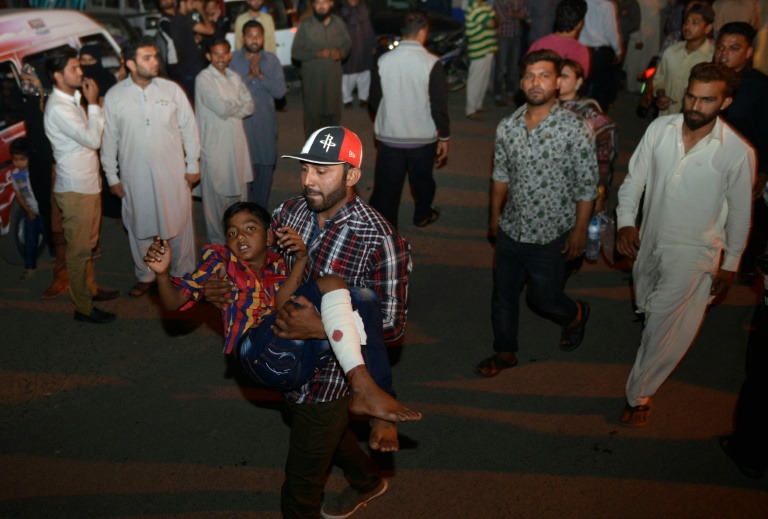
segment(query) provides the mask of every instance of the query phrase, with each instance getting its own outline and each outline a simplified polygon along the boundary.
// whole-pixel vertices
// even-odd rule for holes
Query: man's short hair
[[[208,52],[214,47],[220,45],[226,45],[229,52],[230,50],[231,52],[231,45],[229,41],[224,37],[218,37],[213,40],[213,41],[208,47]]]
[[[746,39],[749,46],[753,46],[753,42],[757,32],[749,23],[740,21],[738,22],[730,22],[722,26],[719,31],[719,36],[726,35],[741,35]]]
[[[121,50],[122,56],[125,61],[132,60],[135,62],[137,50],[140,48],[151,47],[158,48],[154,36],[143,36],[140,38],[127,41],[123,46]]]
[[[19,137],[11,142],[9,151],[11,155],[22,155],[28,157],[29,153],[28,143],[26,137]]]
[[[263,35],[264,29],[263,25],[259,22],[255,20],[250,20],[244,24],[242,30],[242,35],[244,35],[248,29],[254,28],[258,28],[261,29]]]
[[[425,10],[419,9],[408,11],[402,18],[400,27],[402,36],[405,37],[414,37],[418,32],[424,28],[429,28],[429,19]]]
[[[252,202],[245,201],[241,201],[233,204],[226,209],[222,218],[223,229],[226,230],[232,217],[238,213],[243,212],[247,212],[257,218],[263,225],[265,230],[270,229],[271,217],[268,211],[260,205]]]
[[[54,78],[54,73],[63,73],[63,71],[71,59],[77,59],[78,55],[76,50],[70,47],[65,47],[48,56],[45,61],[45,67],[48,77],[53,85],[57,84]]]
[[[526,71],[527,67],[536,63],[543,61],[545,61],[553,63],[558,74],[560,73],[562,65],[562,57],[554,51],[549,49],[540,49],[532,52],[523,57],[520,63],[520,68],[523,73]]]
[[[562,0],[556,7],[555,19],[553,27],[554,32],[569,32],[575,29],[578,24],[584,20],[587,10],[587,5],[585,0]]]
[[[714,11],[712,7],[709,3],[703,2],[697,2],[692,5],[685,11],[684,16],[684,20],[691,14],[697,14],[701,15],[704,20],[707,24],[712,24],[714,21]]]
[[[736,72],[723,64],[714,62],[704,62],[696,65],[692,68],[689,78],[689,85],[694,80],[704,83],[709,83],[717,81],[723,81],[726,87],[724,91],[725,97],[732,97],[738,83],[738,76]]]

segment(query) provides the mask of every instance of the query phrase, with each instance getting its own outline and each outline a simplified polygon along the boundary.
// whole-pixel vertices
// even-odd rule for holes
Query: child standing
[[[329,275],[301,285],[302,277],[308,261],[307,249],[300,235],[288,226],[277,230],[278,237],[271,229],[269,213],[259,205],[249,202],[237,202],[226,210],[223,217],[226,246],[210,245],[203,248],[203,258],[194,271],[179,278],[171,278],[168,272],[172,252],[167,241],[156,237],[143,259],[157,275],[157,285],[163,305],[168,309],[185,309],[203,297],[203,283],[223,270],[236,287],[234,298],[223,313],[225,329],[225,353],[238,355],[246,371],[260,382],[279,390],[290,390],[303,384],[313,375],[318,364],[327,361],[328,352],[323,340],[298,341],[279,338],[275,320],[279,309],[289,302],[294,294],[306,296],[319,309],[328,341],[349,382],[352,396],[350,410],[357,414],[366,414],[392,422],[419,420],[422,415],[403,406],[377,386],[366,369],[360,347],[367,338],[361,319],[353,313],[349,288],[340,277]],[[282,257],[269,249],[273,244],[295,255],[296,261],[290,274]],[[371,325],[368,330],[368,343],[384,346]]]
[[[38,242],[45,232],[44,222],[40,215],[38,205],[31,187],[29,176],[29,151],[26,138],[21,137],[11,143],[10,150],[12,162],[14,168],[11,174],[13,188],[16,194],[16,199],[24,210],[24,271],[20,278],[25,281],[33,277],[36,271],[38,252]]]

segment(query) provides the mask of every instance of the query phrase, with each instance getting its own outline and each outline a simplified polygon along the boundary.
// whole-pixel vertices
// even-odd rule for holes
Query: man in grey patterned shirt
[[[562,326],[560,348],[570,352],[581,344],[590,307],[583,301],[575,302],[564,294],[563,285],[565,262],[576,258],[585,252],[587,229],[597,192],[598,171],[593,133],[585,120],[556,104],[560,80],[561,57],[550,49],[529,53],[522,61],[523,73],[521,84],[527,103],[500,123],[497,129],[490,209],[489,233],[496,241],[496,265],[492,306],[492,321],[494,333],[494,354],[476,366],[476,373],[487,378],[517,364],[519,307],[520,295],[527,281],[529,301],[541,312]]]

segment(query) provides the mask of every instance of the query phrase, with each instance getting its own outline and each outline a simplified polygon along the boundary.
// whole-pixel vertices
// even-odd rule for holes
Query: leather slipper
[[[139,297],[147,293],[151,287],[151,283],[143,282],[138,282],[132,287],[128,293],[132,297]]]
[[[577,303],[580,307],[581,311],[581,318],[578,323],[570,327],[563,327],[559,346],[561,350],[568,352],[572,351],[579,347],[583,341],[586,324],[588,320],[590,312],[590,307],[585,301],[577,301]]]
[[[513,362],[508,361],[498,356],[498,354],[495,354],[490,357],[486,358],[477,365],[474,370],[476,374],[486,378],[490,378],[499,374],[502,370],[511,368],[516,366],[518,362],[516,358]]]
[[[630,427],[644,427],[648,422],[651,411],[651,406],[647,405],[631,406],[627,404],[622,412],[620,419],[621,423]]]

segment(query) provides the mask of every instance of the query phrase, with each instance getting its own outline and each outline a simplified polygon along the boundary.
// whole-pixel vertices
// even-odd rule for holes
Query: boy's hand
[[[167,272],[169,268],[171,260],[171,249],[167,240],[164,240],[159,237],[155,237],[147,252],[144,257],[144,261],[150,269],[157,274],[163,274]]]
[[[226,305],[233,302],[232,295],[236,288],[235,284],[228,278],[224,269],[219,269],[216,273],[216,277],[208,279],[203,285],[203,293],[206,300],[221,311],[226,310]]]
[[[29,210],[26,211],[29,220],[34,221],[37,217],[37,216],[33,211]]]
[[[285,226],[277,229],[276,236],[277,245],[286,252],[294,254],[297,259],[303,259],[307,257],[308,252],[305,244],[301,236],[294,230],[291,227]]]

